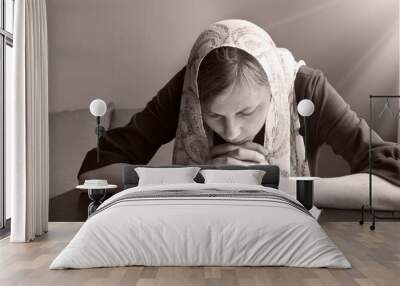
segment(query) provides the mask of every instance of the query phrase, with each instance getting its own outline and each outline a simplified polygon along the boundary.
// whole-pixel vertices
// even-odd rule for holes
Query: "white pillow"
[[[199,171],[205,179],[205,183],[227,183],[244,184],[257,185],[261,185],[264,176],[266,172],[262,170],[255,170],[251,169],[245,170],[226,170],[208,169]]]
[[[201,168],[197,167],[188,167],[166,168],[156,168],[136,167],[135,170],[138,175],[139,179],[138,186],[153,185],[174,184],[195,183],[194,179]]]

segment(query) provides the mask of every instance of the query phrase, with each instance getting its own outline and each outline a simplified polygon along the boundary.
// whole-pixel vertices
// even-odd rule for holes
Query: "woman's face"
[[[265,123],[271,96],[269,85],[260,85],[256,83],[245,83],[237,82],[202,106],[203,122],[227,142],[238,145],[247,142],[252,141]]]

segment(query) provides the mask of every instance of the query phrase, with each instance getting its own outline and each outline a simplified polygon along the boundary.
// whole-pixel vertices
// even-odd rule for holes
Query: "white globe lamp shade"
[[[94,99],[90,104],[90,111],[93,116],[99,117],[103,116],[106,112],[107,110],[107,106],[105,102],[103,100],[99,99]]]
[[[312,101],[308,99],[304,99],[300,101],[297,107],[297,109],[299,114],[305,117],[312,115],[314,111],[314,105]]]

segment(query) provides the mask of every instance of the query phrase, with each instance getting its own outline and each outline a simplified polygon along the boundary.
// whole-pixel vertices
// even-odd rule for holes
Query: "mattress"
[[[127,189],[113,196],[101,204],[98,209],[82,226],[75,236],[50,265],[50,269],[110,267],[137,265],[152,266],[277,266],[351,268],[350,264],[312,215],[293,197],[276,189],[262,186],[231,184],[205,184],[193,183],[187,184],[142,186]]]

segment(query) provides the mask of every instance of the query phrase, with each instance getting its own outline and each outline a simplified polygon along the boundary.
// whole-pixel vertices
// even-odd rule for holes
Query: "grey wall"
[[[133,108],[142,107],[186,62],[191,46],[199,33],[210,23],[227,18],[243,18],[254,22],[267,30],[278,45],[290,49],[298,59],[304,59],[309,66],[321,69],[333,85],[361,117],[368,117],[368,95],[372,93],[381,94],[398,93],[399,74],[399,3],[395,0],[303,0],[299,1],[281,0],[201,0],[136,1],[125,0],[47,0],[49,49],[49,103],[51,111],[71,110],[86,107],[93,98],[100,98],[114,102],[117,107]],[[333,154],[329,147],[323,146],[322,151],[319,176],[335,176],[345,174],[349,169],[341,158]],[[395,141],[397,124],[388,117],[376,128],[385,139]]]

